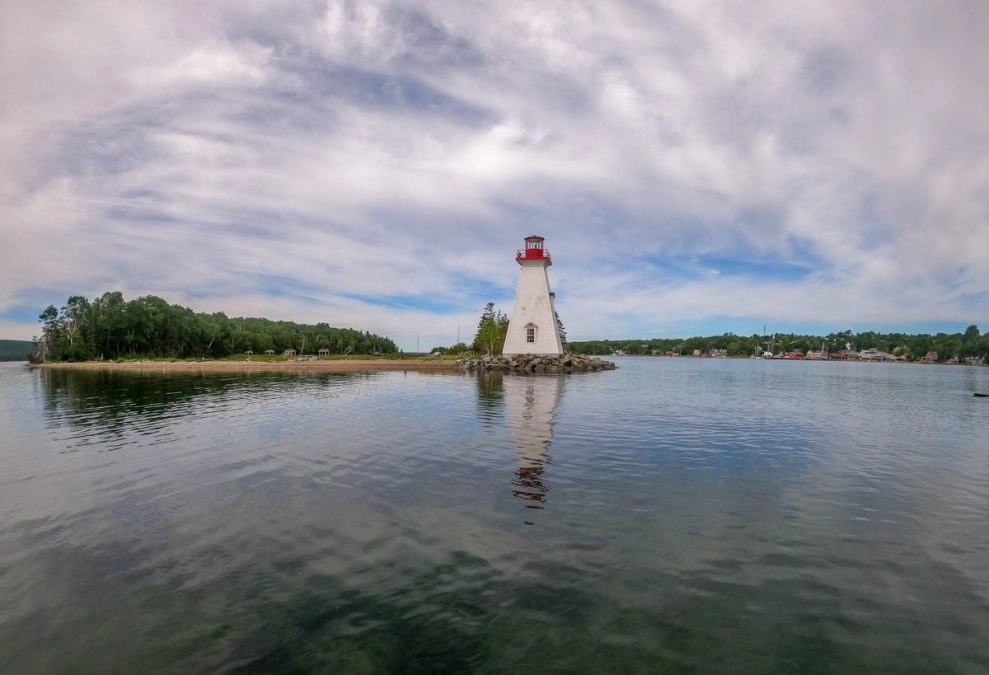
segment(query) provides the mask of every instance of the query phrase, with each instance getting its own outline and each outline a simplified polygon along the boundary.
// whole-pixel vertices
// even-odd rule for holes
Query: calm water
[[[21,365],[0,366],[0,673],[215,672],[441,673],[584,672],[986,673],[989,669],[989,399],[972,398],[972,391],[989,392],[989,368],[644,358],[619,360],[619,371],[539,378],[389,373],[356,375],[227,374],[153,375],[29,371]]]

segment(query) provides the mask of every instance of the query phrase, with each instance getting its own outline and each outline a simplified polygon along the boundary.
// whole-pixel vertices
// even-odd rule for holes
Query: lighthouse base
[[[592,357],[570,354],[556,356],[527,354],[486,356],[478,359],[462,359],[457,362],[465,371],[499,371],[523,374],[540,373],[550,373],[565,374],[581,372],[594,372],[606,370],[615,370],[615,363]]]

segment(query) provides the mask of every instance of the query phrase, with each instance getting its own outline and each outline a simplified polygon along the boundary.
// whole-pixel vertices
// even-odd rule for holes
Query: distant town
[[[873,348],[860,351],[852,349],[844,349],[831,353],[823,349],[815,350],[772,353],[766,350],[757,355],[753,354],[748,358],[755,358],[785,360],[828,360],[890,362],[910,362],[907,353],[889,353]],[[960,357],[956,355],[944,360],[940,359],[937,351],[929,351],[921,358],[915,361],[925,363],[937,363],[977,365],[985,365],[985,356],[974,356]],[[727,349],[713,349],[703,352],[698,348],[686,354],[669,350],[662,352],[658,350],[650,350],[651,356],[703,358],[729,358]],[[628,355],[624,350],[618,349],[611,353],[614,357]]]
[[[603,355],[641,355],[704,358],[752,358],[798,360],[831,360],[900,363],[904,362],[985,365],[989,347],[989,333],[982,334],[976,325],[970,325],[965,331],[957,333],[917,334],[842,331],[824,336],[784,334],[741,336],[731,333],[707,337],[586,341],[569,343],[568,348],[577,353]]]

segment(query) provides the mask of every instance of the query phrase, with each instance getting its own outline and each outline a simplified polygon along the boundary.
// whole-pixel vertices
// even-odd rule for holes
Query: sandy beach
[[[182,372],[195,371],[218,372],[316,372],[339,373],[391,371],[440,372],[456,372],[460,370],[459,363],[451,360],[399,359],[331,359],[327,360],[254,361],[203,360],[199,361],[143,361],[60,363],[50,363],[40,364],[34,367],[57,369],[127,371]]]

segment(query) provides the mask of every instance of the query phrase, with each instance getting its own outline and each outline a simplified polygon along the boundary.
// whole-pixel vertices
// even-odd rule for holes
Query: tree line
[[[26,360],[33,349],[33,343],[29,341],[13,340],[0,340],[0,361],[22,361]]]
[[[77,361],[126,358],[221,358],[250,351],[259,354],[271,350],[279,354],[292,348],[299,354],[315,354],[324,349],[331,354],[393,354],[399,351],[392,339],[348,328],[334,328],[323,322],[313,325],[259,318],[228,317],[223,312],[200,313],[151,295],[127,301],[120,292],[108,292],[91,301],[82,295],[72,295],[60,309],[50,304],[39,317],[42,327],[41,337],[35,338],[34,361]]]
[[[556,319],[565,351],[586,355],[608,355],[619,351],[632,355],[664,354],[668,352],[689,355],[696,350],[702,353],[724,349],[728,356],[758,355],[765,351],[774,353],[817,350],[822,349],[832,354],[847,349],[858,351],[872,349],[903,356],[912,361],[923,359],[931,352],[937,352],[937,361],[989,355],[989,332],[981,334],[977,325],[970,325],[961,333],[914,334],[840,331],[823,336],[788,333],[742,336],[729,332],[718,336],[679,338],[600,340],[567,342],[565,327],[557,314]],[[472,344],[459,343],[450,347],[437,347],[432,351],[440,353],[460,353],[501,354],[510,318],[488,302],[482,312]]]
[[[903,356],[912,361],[923,359],[930,352],[937,352],[937,361],[989,355],[989,333],[981,334],[976,325],[970,325],[964,332],[951,334],[943,333],[929,334],[879,333],[872,331],[854,333],[848,330],[822,336],[787,333],[744,336],[727,333],[717,336],[683,338],[604,340],[583,341],[570,343],[570,349],[579,354],[611,354],[617,351],[635,355],[671,352],[688,355],[697,349],[702,353],[717,349],[724,349],[729,356],[745,356],[767,351],[776,353],[824,349],[831,354],[846,349],[859,350],[874,349]]]

